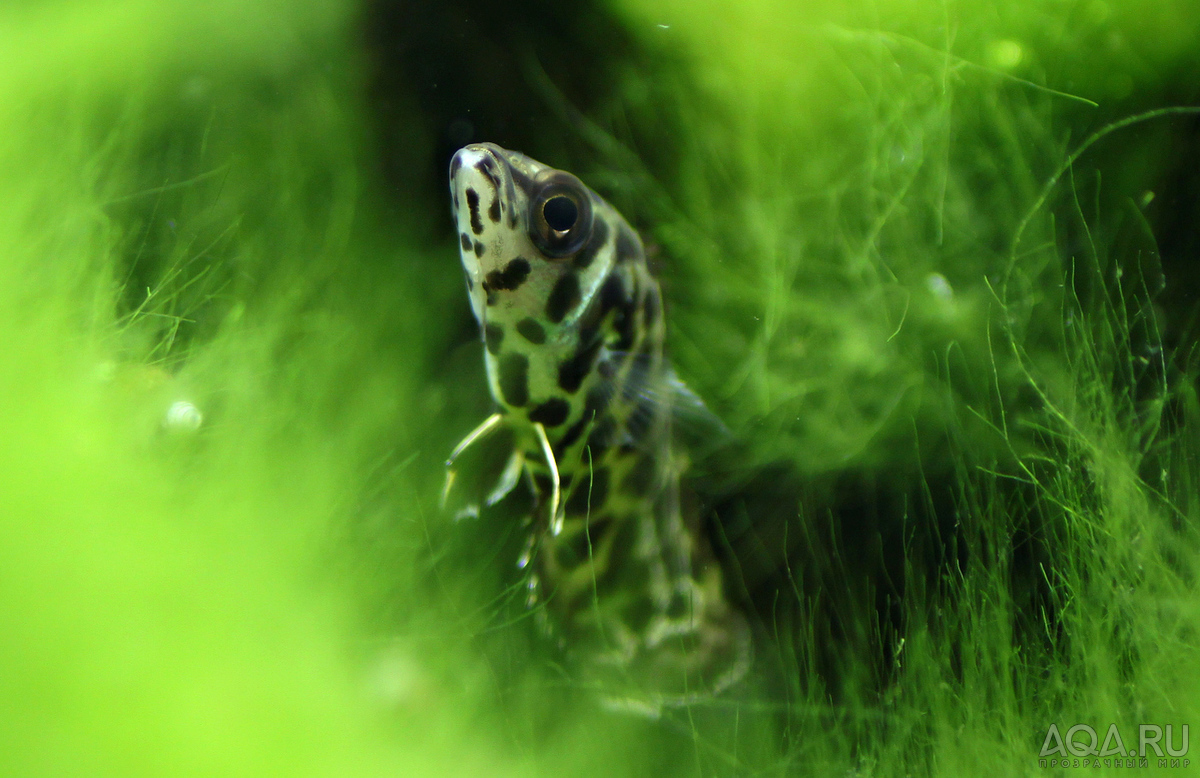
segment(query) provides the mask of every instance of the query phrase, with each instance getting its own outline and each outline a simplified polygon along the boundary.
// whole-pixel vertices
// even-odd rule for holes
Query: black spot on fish
[[[491,289],[487,288],[485,279],[485,285],[484,285],[486,297],[486,305],[491,306],[495,304],[497,300],[496,293]]]
[[[565,544],[560,541],[556,546],[556,550],[564,555],[563,564],[570,566],[584,564],[597,549],[605,534],[611,529],[613,522],[612,516],[605,514],[599,516],[590,516],[585,530],[580,531]]]
[[[613,393],[613,385],[608,381],[598,383],[590,389],[586,396],[584,408],[584,417],[591,418],[600,416],[607,409]]]
[[[630,302],[622,278],[615,272],[608,276],[602,285],[598,293],[601,317],[614,308],[628,308]]]
[[[565,451],[578,440],[584,429],[586,429],[591,421],[590,416],[585,416],[570,427],[567,430],[560,439],[553,447],[553,451],[557,459],[560,459]],[[586,462],[586,453],[583,460]]]
[[[621,388],[621,399],[626,405],[636,402],[641,398],[646,398],[657,394],[651,386],[652,382],[658,380],[655,364],[654,354],[647,350],[648,343],[643,343],[639,352],[631,355],[625,354],[631,363],[624,382]]]
[[[528,417],[531,422],[540,423],[545,427],[554,427],[562,424],[567,418],[570,412],[570,407],[567,402],[559,398],[551,398],[530,411]]]
[[[617,337],[611,347],[617,351],[627,351],[633,348],[636,337],[636,325],[632,303],[627,306],[618,307],[615,314],[613,324]]]
[[[598,362],[597,369],[600,376],[607,380],[611,380],[616,374],[620,366],[621,359],[616,353]]]
[[[488,215],[491,221],[495,223],[499,222],[501,218],[501,214],[499,197],[497,196],[492,201],[488,210]]]
[[[673,591],[664,612],[668,619],[677,620],[682,619],[692,614],[697,605],[693,601],[691,592]]]
[[[605,279],[597,293],[594,303],[594,310],[588,311],[601,320],[608,315],[610,311],[615,311],[612,320],[612,330],[615,336],[612,340],[611,347],[616,350],[629,350],[634,343],[635,329],[634,312],[635,302],[620,274],[614,272]]]
[[[599,219],[593,222],[592,233],[586,245],[576,256],[573,263],[576,269],[581,270],[590,266],[599,252],[603,247],[608,237],[608,227],[604,221]]]
[[[587,526],[587,533],[590,537],[593,544],[604,537],[612,527],[614,521],[612,515],[604,514],[598,517],[592,515]]]
[[[580,287],[578,277],[573,273],[566,273],[555,285],[550,294],[546,304],[546,315],[554,323],[558,323],[580,302]]]
[[[500,188],[499,181],[493,169],[494,161],[489,157],[484,157],[477,162],[474,167],[480,173],[487,178],[492,185],[494,192],[498,192]]]
[[[460,240],[461,246],[463,251],[470,251],[472,248],[472,239],[465,233],[460,234]]]
[[[625,428],[630,443],[636,446],[644,448],[645,439],[654,426],[656,419],[656,410],[654,402],[648,397],[642,396],[637,398],[637,402],[626,419]]]
[[[483,226],[480,218],[479,207],[480,202],[479,197],[473,188],[467,188],[466,193],[467,202],[470,212],[470,222],[472,230],[476,236],[483,233]]]
[[[582,457],[585,463],[589,454],[594,461],[603,455],[612,444],[616,429],[615,422],[611,415],[606,414],[596,418],[588,437]]]
[[[505,356],[500,360],[498,381],[503,399],[509,406],[518,407],[524,406],[528,400],[528,359],[524,354],[513,353]]]
[[[653,457],[648,454],[638,460],[626,474],[621,483],[622,489],[636,496],[647,496],[654,485],[658,475]]]
[[[599,337],[599,328],[602,323],[602,314],[599,296],[595,294],[585,310],[581,312],[577,320],[580,335],[579,343],[589,345]]]
[[[601,467],[595,467],[591,471],[583,470],[577,477],[577,481],[572,494],[565,504],[565,515],[586,515],[592,510],[599,510],[604,504],[607,498],[609,475],[607,468]]]
[[[526,196],[531,196],[536,186],[532,178],[520,169],[514,166],[510,163],[508,166],[509,177],[515,187],[521,189]]]
[[[647,289],[643,302],[643,323],[645,327],[650,327],[656,321],[661,309],[661,303],[659,294],[656,288],[651,287]]]
[[[466,279],[466,283],[468,292],[473,292],[474,286],[474,282],[471,276],[467,274]]]
[[[449,176],[452,181],[461,168],[461,158],[456,154],[452,161],[449,172]]]
[[[560,364],[558,374],[559,387],[568,393],[573,393],[578,390],[582,382],[591,370],[601,343],[597,341],[589,346],[581,347],[575,355]]]
[[[535,319],[527,317],[516,324],[516,329],[525,339],[534,344],[540,345],[544,343],[546,338],[544,328]]]
[[[503,270],[493,270],[486,275],[484,283],[485,288],[491,290],[514,290],[519,288],[529,275],[531,268],[529,262],[522,257],[517,257],[509,262]]]
[[[596,323],[589,323],[579,327],[577,338],[578,349],[589,349],[595,346],[601,345],[600,331]]]
[[[621,224],[616,241],[616,262],[620,263],[638,260],[642,255],[640,241],[627,224]]]
[[[474,252],[477,258],[482,257],[485,250],[484,245],[480,242],[476,241],[474,245]]]
[[[489,322],[484,328],[484,338],[486,347],[488,352],[494,355],[499,355],[503,338],[505,333],[503,327],[494,323]]]
[[[641,558],[638,527],[640,522],[634,515],[616,516],[611,524],[605,526],[604,534],[600,536],[609,552],[605,569],[597,571],[598,576],[607,575],[629,569],[632,563],[640,568],[644,563]],[[641,597],[639,603],[630,603],[628,607],[622,609],[622,621],[635,634],[645,634],[650,624],[659,614],[652,597]],[[592,534],[594,548],[597,544],[596,534]]]
[[[652,352],[647,348],[648,344],[644,342],[637,353],[622,352],[623,358],[629,360],[631,363],[627,378],[622,388],[622,399],[627,403],[646,392],[653,377],[652,370],[654,361]]]

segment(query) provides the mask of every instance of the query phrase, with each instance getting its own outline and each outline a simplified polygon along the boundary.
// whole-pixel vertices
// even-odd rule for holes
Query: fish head
[[[467,277],[472,309],[479,322],[517,320],[531,315],[554,326],[568,320],[578,306],[591,276],[599,277],[604,268],[581,267],[591,261],[607,235],[607,229],[596,230],[598,211],[610,210],[602,200],[573,175],[491,143],[472,144],[455,153],[450,166],[451,203],[456,222],[462,263]]]
[[[620,259],[620,245],[632,246],[625,253],[640,256],[640,242],[614,209],[571,174],[490,143],[469,145],[455,153],[450,166],[451,199],[472,310],[481,327],[493,395],[507,409],[524,407],[528,401],[558,399],[562,360],[597,342],[601,306],[592,302]]]

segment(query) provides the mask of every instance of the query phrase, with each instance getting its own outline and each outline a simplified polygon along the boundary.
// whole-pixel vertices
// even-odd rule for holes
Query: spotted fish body
[[[689,462],[672,438],[672,407],[695,398],[676,380],[663,352],[665,326],[659,287],[649,271],[640,239],[616,210],[571,175],[490,143],[460,149],[450,167],[452,203],[472,310],[481,327],[489,387],[501,411],[479,431],[504,424],[512,431],[516,445],[501,495],[523,471],[535,495],[528,549],[520,564],[531,565],[533,600],[543,602],[548,624],[582,668],[612,698],[650,707],[681,703],[722,691],[745,675],[751,655],[745,619],[724,598],[721,573],[699,531],[697,515],[681,503],[680,478]]]

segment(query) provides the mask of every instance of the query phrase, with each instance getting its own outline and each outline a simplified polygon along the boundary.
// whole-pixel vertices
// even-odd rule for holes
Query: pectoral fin
[[[493,506],[510,493],[518,481],[524,465],[524,455],[516,448],[513,434],[504,423],[502,414],[494,414],[478,426],[459,443],[447,461],[446,476],[441,496],[441,507],[456,520],[478,516],[481,508]]]

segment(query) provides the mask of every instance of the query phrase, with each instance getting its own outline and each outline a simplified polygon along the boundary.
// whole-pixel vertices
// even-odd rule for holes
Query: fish
[[[721,694],[743,680],[752,664],[752,642],[747,620],[726,594],[723,573],[702,530],[701,512],[680,486],[691,462],[677,429],[681,418],[711,414],[674,373],[664,348],[666,328],[661,288],[651,270],[641,238],[617,210],[573,175],[492,143],[466,145],[453,156],[449,169],[451,204],[471,310],[479,325],[488,387],[498,409],[464,438],[448,459],[447,492],[454,486],[456,461],[469,448],[504,428],[513,447],[484,502],[495,505],[524,479],[532,493],[525,548],[515,563],[528,572],[529,603],[571,657],[570,666],[612,706],[651,714]]]

